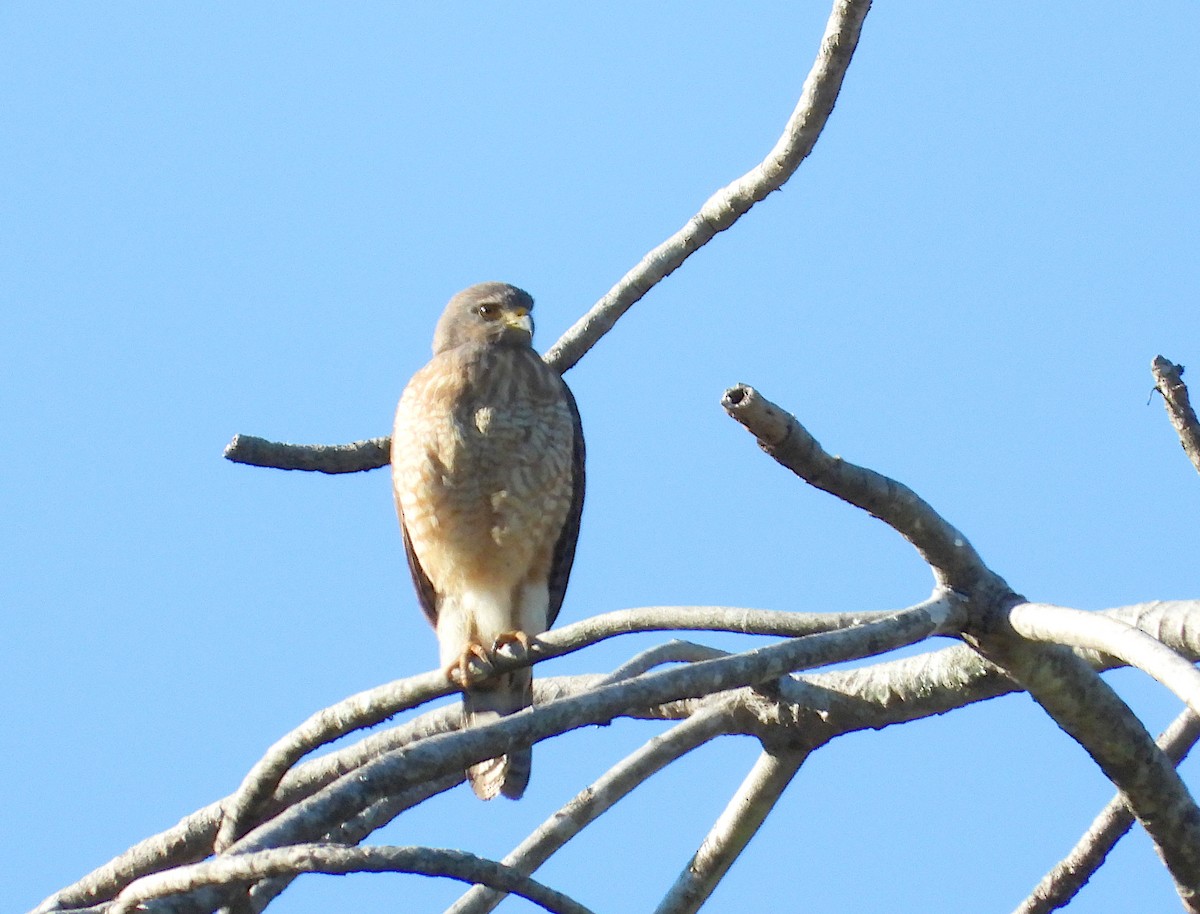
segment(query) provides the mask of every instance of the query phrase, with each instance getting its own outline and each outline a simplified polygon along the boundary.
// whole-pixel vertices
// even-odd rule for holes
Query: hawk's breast
[[[503,347],[473,349],[462,347],[439,354],[411,380],[400,401],[394,430],[393,478],[404,523],[421,566],[438,593],[473,585],[514,586],[528,580],[546,580],[554,549],[571,505],[574,422],[562,380],[530,349]]]

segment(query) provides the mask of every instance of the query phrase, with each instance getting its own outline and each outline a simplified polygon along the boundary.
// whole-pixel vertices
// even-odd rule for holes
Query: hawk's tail
[[[464,693],[463,704],[464,726],[478,726],[501,718],[532,705],[532,674],[530,669],[525,668],[483,681]],[[522,796],[528,783],[531,770],[531,748],[525,747],[472,766],[466,772],[476,796],[487,801],[501,794],[511,799],[517,799]]]

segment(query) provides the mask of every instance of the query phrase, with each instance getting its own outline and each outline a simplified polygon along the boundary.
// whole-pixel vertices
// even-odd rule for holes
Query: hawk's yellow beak
[[[506,326],[516,330],[520,330],[532,336],[533,330],[533,324],[532,319],[527,309],[518,307],[510,310],[506,310],[503,316],[503,321]]]

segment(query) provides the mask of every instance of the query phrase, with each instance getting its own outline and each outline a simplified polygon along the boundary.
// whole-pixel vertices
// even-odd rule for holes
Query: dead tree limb
[[[1200,423],[1191,405],[1187,387],[1182,378],[1185,369],[1159,355],[1152,361],[1152,373],[1154,377],[1156,389],[1162,394],[1169,418],[1179,437],[1181,445],[1195,468],[1200,473]]]

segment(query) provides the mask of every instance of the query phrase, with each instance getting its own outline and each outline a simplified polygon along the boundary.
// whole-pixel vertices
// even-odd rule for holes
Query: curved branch
[[[355,730],[372,726],[395,714],[457,690],[441,671],[434,671],[359,693],[317,713],[273,744],[260,761],[253,766],[224,810],[224,818],[215,840],[214,849],[218,854],[225,851],[248,830],[254,811],[275,791],[286,772],[304,755]]]
[[[827,453],[795,417],[765,398],[750,385],[740,384],[726,391],[721,402],[727,413],[755,436],[761,448],[774,459],[810,484],[868,512],[894,529],[914,546],[933,570],[938,584],[964,594],[972,592],[983,582],[995,583],[997,591],[1008,589],[987,567],[963,534],[947,522],[927,503],[906,486],[875,471],[852,464]]]
[[[1135,818],[1119,792],[1101,812],[1070,853],[1047,873],[1022,904],[1015,909],[1014,914],[1048,914],[1071,901],[1103,863],[1114,846],[1131,828]],[[1157,744],[1176,767],[1200,738],[1200,720],[1190,711],[1184,711],[1158,739]]]
[[[599,686],[621,681],[641,675],[658,666],[670,663],[689,663],[729,656],[729,652],[703,645],[677,639],[649,648],[633,657],[628,661],[600,680]]]
[[[304,755],[353,731],[375,725],[394,715],[459,690],[439,671],[434,671],[361,692],[317,713],[273,744],[247,775],[229,804],[215,844],[218,853],[228,848],[252,826],[254,813],[274,791],[287,771]],[[497,657],[496,669],[501,672],[569,653],[611,637],[636,632],[671,630],[698,630],[796,636],[839,629],[868,620],[878,621],[892,617],[892,613],[805,614],[727,607],[650,607],[606,613],[540,635],[524,656],[502,651]]]
[[[813,741],[935,716],[981,701],[1020,691],[1020,686],[968,647],[957,645],[926,654],[881,662],[856,669],[814,673],[779,680],[780,697],[774,705],[757,707],[763,727],[806,728]],[[223,807],[231,797],[199,809],[169,829],[149,837],[84,877],[50,895],[34,910],[34,914],[88,907],[109,899],[135,878],[168,867],[199,860],[210,854]],[[401,726],[372,735],[334,753],[308,761],[289,772],[264,811],[273,816],[379,756],[429,736],[454,730],[455,709],[438,709]],[[1189,657],[1200,660],[1200,600],[1186,601],[1157,601],[1104,610],[1105,614],[1133,624]],[[595,674],[566,677],[535,678],[535,705],[587,693],[601,678]],[[1113,658],[1085,651],[1082,656],[1099,670],[1116,666]],[[672,707],[671,717],[686,713],[682,704]],[[666,717],[650,708],[646,716]]]
[[[813,148],[832,111],[858,41],[864,19],[870,8],[870,0],[835,0],[817,56],[803,86],[801,97],[775,146],[758,166],[714,194],[685,226],[650,252],[553,345],[544,357],[548,364],[562,374],[574,366],[629,308],[719,232],[729,228],[756,203],[782,186],[792,175]]]
[[[651,740],[616,765],[552,815],[504,859],[503,863],[522,873],[531,874],[560,848],[639,785],[670,763],[728,730],[727,713],[722,707],[701,712]],[[477,886],[464,894],[445,914],[487,914],[503,900],[505,893]]]
[[[544,360],[561,374],[572,368],[630,307],[718,233],[729,228],[755,204],[783,186],[814,147],[834,107],[870,6],[870,0],[835,0],[816,59],[803,85],[801,96],[777,143],[758,166],[711,196],[684,227],[651,251],[585,314],[545,353]],[[390,438],[378,438],[345,445],[315,446],[282,444],[251,436],[237,435],[225,450],[226,459],[258,466],[335,473],[355,472],[385,466],[389,461]]]
[[[233,462],[255,466],[288,470],[314,471],[329,474],[340,474],[358,472],[384,467],[390,463],[390,437],[381,437],[339,445],[305,445],[277,442],[250,435],[236,434],[225,449],[222,456]]]
[[[655,914],[694,914],[703,904],[756,833],[809,754],[808,749],[781,749],[777,751],[764,750],[743,783],[715,823],[698,850],[656,909]]]
[[[1018,633],[1031,640],[1094,650],[1109,655],[1145,672],[1174,693],[1195,713],[1200,715],[1200,671],[1173,650],[1130,624],[1100,614],[1045,604],[1023,603],[1010,610],[1010,621]]]
[[[1146,602],[1107,610],[1102,613],[1135,626],[1177,652],[1191,659],[1200,659],[1200,600],[1169,600]]]
[[[266,878],[311,873],[342,874],[362,872],[399,872],[450,878],[465,882],[489,885],[523,897],[556,914],[591,914],[584,906],[502,864],[460,851],[422,847],[388,847],[347,848],[320,844],[308,844],[220,858],[146,877],[132,884],[115,900],[108,914],[128,914],[147,901],[207,887],[236,885]]]
[[[1029,642],[1014,632],[992,631],[983,634],[968,632],[964,635],[973,646],[1021,684],[1063,730],[1084,748],[1113,784],[1126,796],[1130,807],[1148,833],[1172,877],[1186,911],[1200,913],[1200,810],[1173,766],[1126,704],[1084,661],[1065,647]]]
[[[329,831],[325,837],[329,843],[348,846],[357,845],[375,831],[385,826],[400,814],[432,797],[451,789],[465,780],[465,772],[454,772],[415,786],[395,795],[383,798],[348,821]],[[265,879],[252,886],[243,908],[237,909],[249,912],[260,912],[288,887],[295,878],[294,874]]]
[[[1158,354],[1152,362],[1152,373],[1155,379],[1156,389],[1162,394],[1169,418],[1179,437],[1182,447],[1195,468],[1200,472],[1200,423],[1191,405],[1187,388],[1182,380],[1183,366],[1177,365]]]
[[[238,842],[233,849],[246,851],[310,840],[384,796],[433,777],[582,726],[606,723],[635,709],[701,696],[775,679],[790,671],[875,655],[926,638],[945,623],[945,601],[931,601],[884,620],[848,630],[818,634],[680,668],[656,672],[523,711],[499,721],[451,734],[433,737],[368,764],[335,782],[327,789],[279,815]]]

